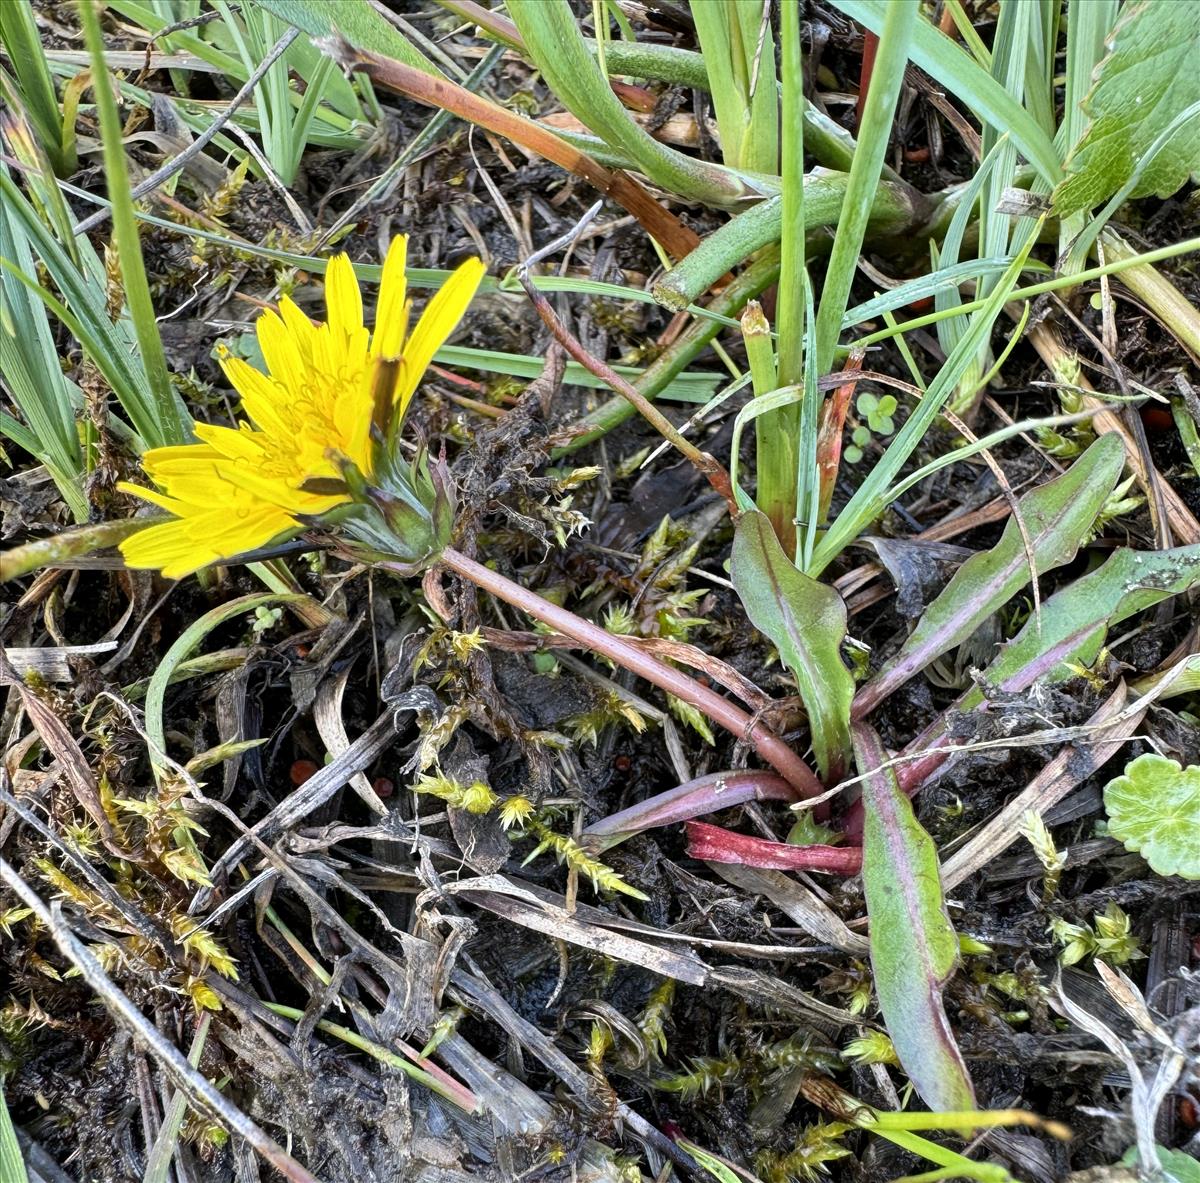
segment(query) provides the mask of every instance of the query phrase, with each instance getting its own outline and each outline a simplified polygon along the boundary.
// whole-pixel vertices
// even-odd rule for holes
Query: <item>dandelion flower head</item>
[[[179,578],[213,562],[249,552],[298,529],[349,500],[349,493],[336,491],[347,461],[369,480],[379,445],[371,430],[381,379],[392,385],[390,423],[398,426],[430,361],[460,321],[484,276],[480,259],[466,260],[431,298],[410,335],[405,273],[406,238],[397,236],[385,258],[373,334],[365,327],[361,292],[347,255],[330,259],[325,276],[326,322],[314,324],[288,296],[259,317],[255,330],[268,373],[228,354],[220,360],[224,373],[239,394],[247,421],[234,428],[195,422],[193,429],[199,443],[150,449],[142,458],[143,467],[158,489],[122,483],[121,488],[171,513],[173,519],[147,527],[120,544],[129,567],[160,569],[168,578]]]

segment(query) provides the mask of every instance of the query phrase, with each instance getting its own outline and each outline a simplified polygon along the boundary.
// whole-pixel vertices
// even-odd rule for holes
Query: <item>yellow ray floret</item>
[[[169,578],[179,578],[213,562],[256,549],[343,503],[347,496],[304,491],[312,478],[338,478],[347,459],[366,477],[372,476],[375,444],[371,436],[377,370],[382,362],[393,362],[392,421],[398,425],[433,356],[461,320],[484,274],[480,259],[465,261],[432,297],[410,335],[405,271],[406,239],[400,235],[393,240],[385,260],[373,334],[365,327],[361,292],[347,255],[332,258],[325,274],[326,323],[312,323],[289,297],[259,318],[256,330],[267,373],[229,355],[220,360],[226,376],[240,395],[248,421],[231,428],[195,423],[196,444],[152,449],[143,456],[143,469],[161,491],[123,483],[120,487],[175,515],[173,520],[151,526],[121,543],[129,567],[160,569]]]

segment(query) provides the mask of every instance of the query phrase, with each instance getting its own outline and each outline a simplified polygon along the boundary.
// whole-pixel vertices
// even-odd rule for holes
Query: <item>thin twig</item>
[[[293,1183],[318,1183],[315,1177],[292,1157],[247,1116],[233,1105],[148,1021],[129,997],[117,987],[96,959],[76,937],[63,917],[60,903],[46,904],[7,861],[0,859],[0,878],[35,915],[63,953],[116,1018],[136,1035],[193,1106],[210,1115],[246,1141],[272,1166]]]
[[[158,30],[147,40],[144,63],[139,78],[152,71],[152,60],[155,43],[179,32],[201,26],[221,18],[221,13],[213,10],[168,25]],[[240,15],[241,5],[233,4],[229,11],[233,14]]]
[[[534,286],[531,276],[531,268],[562,247],[573,243],[599,210],[597,202],[569,232],[531,255],[518,266],[516,275],[542,321],[570,356],[624,398],[667,440],[677,448],[709,482],[725,501],[733,515],[739,513],[728,472],[712,455],[701,450],[685,438],[669,419],[629,382],[605,363],[591,354],[560,320],[543,294]]]
[[[280,58],[301,32],[292,26],[279,39],[224,110],[214,120],[212,124],[175,157],[165,163],[134,187],[131,194],[133,200],[137,200],[160,186],[203,150],[228,122],[257,86],[271,66]],[[103,224],[110,215],[110,209],[103,208],[75,225],[73,234],[80,236]]]

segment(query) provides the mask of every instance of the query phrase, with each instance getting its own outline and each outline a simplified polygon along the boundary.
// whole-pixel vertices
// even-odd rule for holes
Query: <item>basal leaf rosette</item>
[[[422,449],[412,461],[402,454],[398,433],[414,393],[431,360],[465,314],[485,271],[480,259],[466,260],[431,298],[410,334],[405,270],[406,238],[392,240],[384,265],[373,332],[365,326],[361,293],[347,255],[331,258],[325,274],[326,322],[312,322],[288,296],[258,319],[256,329],[267,373],[229,354],[220,359],[225,375],[241,396],[245,418],[236,428],[195,422],[196,444],[152,449],[141,460],[156,489],[122,483],[122,489],[169,512],[171,519],[147,527],[120,545],[128,567],[160,569],[168,578],[180,578],[214,562],[232,559],[316,525],[335,528],[340,541],[365,558],[394,558],[420,567],[448,543],[454,504],[445,465],[431,462]]]
[[[1128,764],[1123,775],[1109,782],[1103,791],[1110,835],[1124,842],[1126,849],[1140,853],[1154,871],[1162,875],[1173,875],[1192,880],[1200,879],[1200,766],[1182,767],[1177,761],[1155,754],[1144,754]]]

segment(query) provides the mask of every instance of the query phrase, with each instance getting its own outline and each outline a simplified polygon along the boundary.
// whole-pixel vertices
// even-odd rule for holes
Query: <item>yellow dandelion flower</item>
[[[120,488],[170,512],[173,520],[150,526],[123,542],[120,548],[129,567],[160,569],[168,578],[180,578],[210,563],[251,551],[300,528],[352,498],[343,481],[348,465],[370,481],[378,465],[380,440],[372,435],[372,421],[382,416],[395,432],[429,363],[463,316],[484,274],[480,259],[465,261],[432,297],[410,335],[405,273],[406,238],[394,238],[385,260],[373,335],[365,326],[361,293],[347,255],[332,258],[325,274],[326,323],[314,323],[287,297],[259,318],[256,328],[267,374],[228,354],[220,360],[226,376],[241,396],[247,421],[234,428],[195,423],[196,444],[152,449],[143,456],[143,468],[158,490],[123,483]]]

